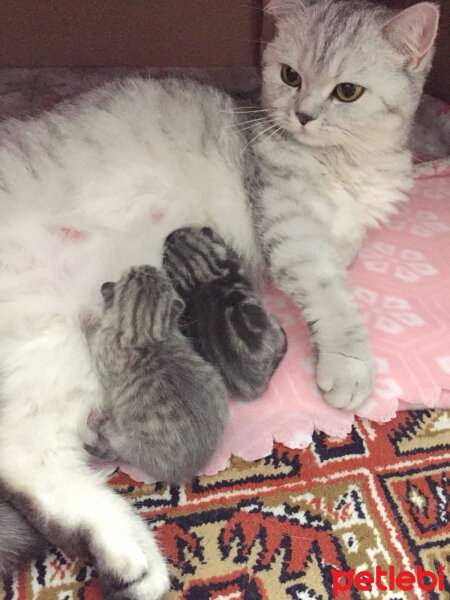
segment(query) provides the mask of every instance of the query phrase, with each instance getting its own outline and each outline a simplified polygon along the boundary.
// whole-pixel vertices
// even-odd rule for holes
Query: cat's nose
[[[297,112],[296,115],[302,125],[304,126],[309,122],[313,120],[315,118],[307,114],[301,112]]]

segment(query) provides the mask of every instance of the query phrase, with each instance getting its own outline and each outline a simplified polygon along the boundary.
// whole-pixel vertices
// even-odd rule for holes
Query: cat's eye
[[[290,86],[300,88],[302,84],[302,78],[300,74],[288,65],[284,64],[281,71],[281,77],[284,83]]]
[[[365,88],[359,85],[350,83],[340,83],[334,90],[334,94],[340,101],[345,102],[353,102],[359,98],[360,98],[363,93]]]

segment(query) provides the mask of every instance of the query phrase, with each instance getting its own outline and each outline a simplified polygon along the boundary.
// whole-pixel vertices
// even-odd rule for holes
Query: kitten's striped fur
[[[159,481],[177,483],[189,481],[202,469],[216,448],[228,420],[228,404],[226,391],[219,375],[212,366],[195,353],[190,346],[176,331],[178,317],[184,305],[177,296],[169,280],[156,268],[147,265],[131,269],[116,283],[103,283],[104,311],[101,321],[88,327],[87,335],[91,351],[105,394],[105,407],[102,413],[93,417],[99,437],[108,443],[111,451],[86,446],[90,452],[105,458],[120,459],[136,466]]]
[[[287,350],[287,337],[276,316],[268,315],[246,277],[238,257],[212,229],[187,227],[176,230],[166,238],[163,265],[172,280],[174,286],[186,305],[180,325],[182,332],[190,338],[195,349],[207,360],[218,368],[231,395],[237,398],[250,400],[258,397],[265,391],[274,372]]]

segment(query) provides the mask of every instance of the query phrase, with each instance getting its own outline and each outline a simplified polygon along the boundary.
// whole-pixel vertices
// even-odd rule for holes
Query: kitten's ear
[[[179,297],[175,297],[172,304],[171,315],[170,319],[172,325],[176,323],[183,312],[185,308],[185,304],[183,300]]]
[[[211,240],[215,239],[214,238],[214,232],[212,228],[208,227],[202,227],[200,231],[202,231],[200,232]]]
[[[101,293],[103,297],[104,301],[105,307],[108,308],[112,305],[114,298],[114,292],[115,284],[111,282],[106,282],[102,284],[101,289]]]
[[[428,2],[421,2],[402,11],[387,22],[383,27],[383,32],[386,38],[403,54],[407,57],[411,68],[416,69],[420,66],[423,60],[428,54],[432,48],[437,34],[439,19],[439,7],[432,3]]]
[[[266,4],[265,11],[276,19],[288,16],[294,11],[298,11],[300,9],[304,9],[307,4],[307,0],[269,0]]]

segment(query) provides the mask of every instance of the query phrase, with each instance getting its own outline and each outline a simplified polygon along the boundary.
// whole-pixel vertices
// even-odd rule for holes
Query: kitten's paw
[[[349,410],[354,410],[363,404],[373,389],[373,372],[370,357],[360,358],[335,352],[326,352],[321,354],[318,362],[316,379],[318,387],[322,390],[325,400],[332,406]]]

